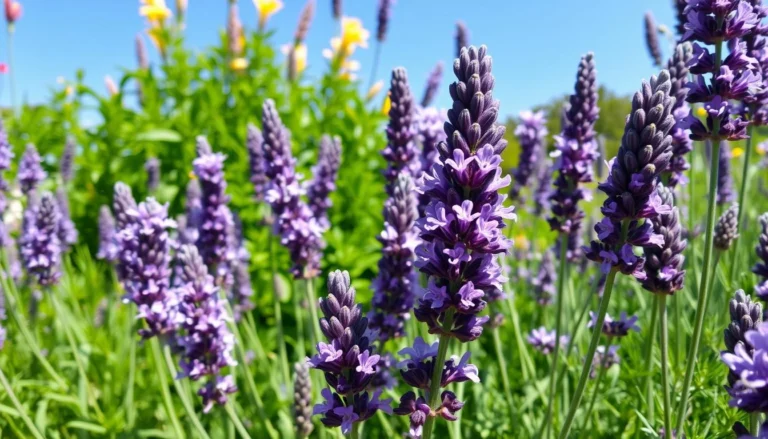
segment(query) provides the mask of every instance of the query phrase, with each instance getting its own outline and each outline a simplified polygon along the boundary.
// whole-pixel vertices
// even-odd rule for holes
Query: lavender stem
[[[510,418],[512,422],[514,421],[513,416],[514,412],[513,408],[513,404],[511,396],[511,388],[508,375],[506,359],[505,359],[498,327],[494,326],[491,330],[498,362],[498,365],[501,371],[502,382],[506,401],[508,406]]]
[[[281,296],[277,291],[273,291],[274,299],[274,304],[275,320],[277,328],[277,335],[278,353],[280,360],[284,386],[288,387],[291,382],[284,334],[284,327],[282,318],[281,301]],[[269,237],[269,255],[271,263],[271,269],[272,273],[271,280],[275,281],[277,273],[275,253],[275,246],[274,242],[276,238],[272,234]],[[304,355],[303,350],[301,355]]]
[[[597,398],[599,394],[601,384],[607,368],[606,367],[609,356],[604,354],[600,364],[600,369],[596,378],[595,385],[590,403],[586,412],[585,415],[584,425],[580,437],[585,437],[590,422],[590,418],[595,406]],[[607,337],[606,346],[609,347],[613,337]]]
[[[664,413],[664,424],[665,432],[669,432],[670,438],[673,433],[671,419],[671,405],[669,379],[669,357],[668,353],[669,349],[668,342],[668,324],[666,304],[667,296],[666,294],[661,293],[656,296],[660,325],[661,370],[662,374],[661,380],[662,382]]]
[[[26,409],[21,404],[14,392],[4,373],[0,370],[0,381],[6,393],[11,400],[14,406],[18,412],[24,423],[36,439],[44,439],[44,438],[27,414]]]
[[[166,372],[163,369],[161,362],[162,355],[160,351],[159,341],[157,337],[152,337],[150,341],[152,357],[152,361],[155,365],[158,378],[160,382],[160,386],[164,404],[167,414],[171,421],[171,423],[177,437],[182,438],[187,437],[181,426],[179,419],[175,411],[172,398],[168,388],[168,384]]]
[[[651,368],[654,343],[658,317],[658,307],[651,307],[651,321],[649,327],[649,333],[646,339],[646,346],[644,352],[644,363],[648,369]],[[647,415],[650,424],[653,425],[655,417],[655,407],[653,395],[653,382],[651,379],[651,374],[649,369],[648,373],[645,378],[644,388],[646,389]]]
[[[235,411],[232,401],[230,401],[225,404],[225,409],[230,419],[234,425],[237,431],[243,439],[252,439],[239,417]]]
[[[439,402],[440,386],[442,378],[443,366],[445,362],[448,347],[451,337],[444,333],[439,337],[438,354],[434,362],[433,371],[430,384],[429,403],[430,410],[436,408]],[[423,428],[423,432],[422,439],[431,439],[436,416],[428,416]],[[449,332],[453,324],[455,309],[451,307],[445,314],[444,322],[442,326],[445,330],[445,332]]]
[[[312,321],[311,325],[313,338],[312,342],[315,344],[322,340],[317,309],[318,305],[318,301],[316,295],[313,285],[313,279],[310,278],[305,279],[306,292],[309,302],[310,316]]]
[[[562,316],[565,299],[564,290],[565,279],[567,274],[567,263],[568,235],[564,233],[560,233],[560,252],[557,291],[555,299],[557,304],[556,309],[555,334],[555,345],[552,360],[552,365],[550,373],[550,384],[548,405],[545,419],[550,420],[544,432],[544,437],[548,437],[550,429],[554,421],[552,415],[557,387],[557,375],[560,346],[560,337],[562,334]]]
[[[753,131],[754,124],[751,121],[747,127],[747,138],[745,142],[744,155],[744,159],[741,185],[739,193],[738,202],[740,206],[737,217],[738,218],[737,222],[739,229],[742,226],[743,214],[747,206],[744,201],[749,179],[748,177],[750,156],[751,156]],[[739,241],[739,236],[737,236],[732,245],[732,252],[735,264],[735,259],[738,255]],[[730,284],[735,288],[735,277],[736,270],[732,268],[731,273]],[[746,114],[753,114],[752,110]]]
[[[182,402],[182,404],[193,425],[202,439],[211,439],[199,419],[192,403],[189,397],[189,389],[182,388],[182,382],[176,378],[178,374],[169,345],[162,346],[163,355],[175,390]]]
[[[575,392],[572,398],[565,423],[558,438],[563,439],[567,438],[577,410],[582,398],[599,340],[601,333],[600,329],[594,329],[589,347],[587,352],[579,381]],[[617,272],[617,268],[613,267],[608,274],[607,277],[603,296],[601,300],[597,319],[593,328],[602,328],[614,285]]]

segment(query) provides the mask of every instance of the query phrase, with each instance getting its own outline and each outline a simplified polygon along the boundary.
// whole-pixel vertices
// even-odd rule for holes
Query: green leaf
[[[100,425],[87,422],[83,421],[71,421],[66,424],[66,427],[73,429],[83,430],[99,434],[107,434],[107,429]]]
[[[182,136],[176,131],[170,129],[156,128],[139,134],[135,137],[137,141],[161,142],[180,143],[182,140]]]

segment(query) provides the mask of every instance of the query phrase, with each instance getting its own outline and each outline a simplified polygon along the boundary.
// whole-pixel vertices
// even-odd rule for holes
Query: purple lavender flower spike
[[[233,393],[237,390],[233,383],[231,376],[223,377],[223,369],[237,364],[232,355],[234,347],[234,337],[227,325],[228,317],[224,306],[219,297],[214,281],[196,247],[191,245],[183,245],[177,257],[181,268],[181,277],[182,285],[175,289],[174,294],[178,301],[179,334],[176,339],[181,355],[180,365],[181,375],[195,381],[206,379],[206,383],[198,393],[203,399],[203,410],[206,414],[216,404],[225,404],[227,400],[226,395]]]
[[[719,169],[718,174],[716,201],[717,205],[722,205],[730,203],[735,200],[735,194],[733,188],[733,179],[730,170],[730,164],[731,152],[729,142],[721,141],[720,146],[718,162]]]
[[[40,182],[42,182],[47,176],[41,165],[41,158],[35,146],[31,143],[27,145],[18,167],[17,178],[20,188],[25,195],[28,195],[36,189]]]
[[[74,223],[71,218],[69,206],[69,201],[68,196],[63,187],[58,187],[56,191],[56,198],[60,215],[60,219],[58,231],[59,240],[63,251],[66,251],[77,243],[78,239],[78,232]]]
[[[417,108],[415,123],[419,141],[421,145],[421,153],[419,157],[421,164],[419,175],[421,177],[425,173],[429,173],[439,156],[437,150],[437,145],[447,139],[443,128],[447,116],[444,110],[438,110],[432,107]],[[419,195],[419,213],[422,217],[426,208],[429,203],[429,197],[424,195]],[[419,179],[414,180],[418,183]]]
[[[315,11],[315,0],[308,0],[301,12],[298,24],[294,36],[294,46],[298,45],[305,41],[313,19]]]
[[[264,200],[268,179],[266,175],[266,165],[264,159],[264,153],[263,138],[261,132],[255,125],[249,124],[247,128],[247,135],[246,144],[249,158],[250,174],[250,180],[253,186],[254,192],[254,197],[256,201],[262,201]]]
[[[654,66],[661,67],[662,63],[662,56],[657,33],[658,31],[654,18],[651,12],[646,12],[644,19],[646,44],[650,55],[652,59]]]
[[[58,283],[61,276],[61,247],[58,235],[60,220],[60,214],[56,200],[52,194],[46,192],[39,199],[34,194],[31,198],[24,215],[20,244],[22,260],[27,273],[36,280],[38,284],[44,287],[49,287]]]
[[[683,42],[696,40],[709,44],[714,44],[719,41],[725,41],[743,37],[752,31],[758,24],[758,18],[750,4],[746,1],[735,0],[719,1],[706,0],[702,1],[689,2],[686,8],[687,20],[685,26],[685,33],[682,38]]]
[[[755,247],[755,251],[759,259],[751,271],[760,277],[760,282],[755,288],[755,293],[762,301],[768,301],[768,213],[764,213],[759,218],[759,222],[761,229],[758,239],[758,243]]]
[[[170,242],[168,230],[176,227],[175,222],[168,218],[167,205],[161,205],[153,197],[126,211],[127,222],[117,233],[120,251],[119,263],[126,292],[124,300],[136,304],[138,312],[137,317],[145,322],[145,327],[138,331],[143,338],[150,338],[157,335],[172,333],[178,325],[176,310],[178,305],[175,294],[169,289],[170,269]]]
[[[520,153],[518,165],[513,173],[513,177],[515,181],[510,194],[510,198],[514,200],[519,198],[521,190],[527,186],[529,178],[537,168],[537,160],[541,157],[544,146],[545,137],[548,133],[546,126],[547,121],[542,111],[535,112],[527,111],[520,112],[520,122],[515,131],[515,134],[518,138],[520,145]]]
[[[229,250],[232,254],[231,261],[231,287],[228,296],[232,304],[233,310],[233,316],[236,322],[240,321],[243,315],[252,310],[254,306],[252,297],[254,293],[251,282],[249,266],[251,255],[245,247],[242,232],[242,226],[237,215],[234,218],[234,225],[228,233],[229,239]]]
[[[601,209],[604,218],[595,226],[598,239],[591,242],[591,246],[584,249],[588,259],[602,263],[602,272],[607,273],[613,268],[642,280],[646,278],[644,267],[645,259],[634,254],[633,246],[648,247],[665,245],[663,236],[654,232],[651,221],[642,221],[670,211],[670,207],[663,204],[656,190],[659,175],[667,169],[672,153],[670,132],[675,122],[671,112],[675,99],[669,95],[671,84],[668,71],[662,70],[658,77],[651,77],[650,83],[643,82],[641,91],[635,93],[632,103],[632,111],[627,120],[618,155],[609,164],[611,169],[606,181],[597,187],[608,196]],[[626,233],[621,232],[626,226]]]
[[[137,204],[132,194],[130,187],[121,182],[116,183],[114,188],[113,207],[116,223],[116,229],[118,232],[128,226],[134,219],[127,213],[132,210],[137,210]]]
[[[2,174],[5,171],[9,170],[14,156],[11,146],[8,140],[8,135],[0,118],[0,215],[4,214],[6,207],[6,192],[9,186]],[[8,238],[7,231],[3,230],[0,234],[0,238],[4,241]],[[1,242],[0,244],[7,246],[7,242]],[[2,224],[3,229],[6,228]]]
[[[320,300],[320,308],[324,316],[320,321],[320,327],[329,343],[319,342],[317,346],[318,354],[307,360],[310,367],[323,371],[329,387],[321,391],[324,401],[314,407],[313,414],[322,415],[321,422],[328,427],[341,427],[342,433],[347,434],[351,431],[353,424],[362,422],[374,415],[378,409],[391,414],[391,399],[379,400],[381,390],[377,390],[371,396],[367,390],[377,372],[380,356],[375,354],[368,335],[368,319],[362,315],[361,307],[355,302],[355,289],[351,286],[348,272],[337,271],[330,273],[328,280],[328,296]]]
[[[556,338],[557,336],[555,330],[549,331],[543,326],[532,330],[527,339],[530,344],[544,355],[548,355],[554,351]],[[560,335],[560,348],[562,349],[566,347],[570,341],[569,335]]]
[[[336,188],[336,181],[341,162],[341,143],[338,137],[331,137],[325,134],[321,139],[316,165],[312,169],[313,178],[307,185],[307,197],[309,206],[314,216],[322,228],[327,229],[331,226],[328,219],[328,209],[333,205],[329,197]]]
[[[638,332],[640,329],[637,323],[638,317],[636,316],[627,317],[626,312],[622,312],[620,315],[618,320],[614,320],[609,314],[606,314],[601,330],[602,333],[610,337],[623,337],[628,335],[631,330]],[[591,329],[595,327],[597,320],[597,314],[590,311],[590,320],[588,323],[587,327]]]
[[[394,0],[379,0],[378,6],[377,19],[377,41],[381,43],[385,41],[389,23],[391,12],[391,7]]]
[[[108,206],[102,205],[100,209],[99,220],[99,246],[97,256],[96,254],[97,259],[113,262],[117,259],[119,250],[117,246],[116,235],[116,228],[115,221]]]
[[[385,177],[390,185],[396,180],[399,173],[406,172],[410,174],[412,178],[418,178],[421,167],[416,157],[416,150],[415,146],[416,134],[414,127],[415,106],[409,86],[405,69],[397,68],[392,71],[390,90],[391,107],[389,111],[389,122],[386,129],[388,143],[382,154],[388,165],[385,171]]]
[[[184,229],[180,229],[180,233],[186,234],[188,238],[186,243],[196,243],[199,235],[199,229],[202,222],[203,215],[202,200],[202,189],[196,176],[188,181],[185,192],[185,206],[186,226]]]
[[[551,250],[545,251],[540,264],[537,277],[531,280],[534,287],[534,293],[536,300],[539,305],[546,306],[550,305],[556,293],[556,289],[555,285],[556,275],[554,263],[554,257]]]
[[[661,203],[671,209],[667,212],[659,214],[650,219],[653,228],[652,233],[659,235],[663,238],[661,246],[644,246],[646,279],[641,283],[645,289],[656,294],[665,294],[670,295],[683,288],[685,275],[684,264],[685,258],[683,254],[688,242],[682,237],[682,229],[679,219],[679,210],[674,205],[674,195],[671,189],[658,184],[657,191]]]
[[[382,256],[378,263],[379,273],[372,285],[375,292],[372,303],[374,308],[369,318],[369,327],[379,331],[379,339],[383,341],[404,336],[404,323],[408,318],[414,302],[414,289],[418,285],[414,269],[414,259],[415,249],[418,244],[414,223],[418,217],[417,202],[412,181],[407,174],[400,174],[394,186],[392,196],[386,201],[384,209],[384,230],[377,239],[382,243]]]
[[[73,177],[75,152],[76,146],[74,138],[70,136],[67,139],[61,157],[60,156],[59,169],[60,175],[63,183],[67,184],[71,181]]]
[[[729,306],[731,322],[724,331],[724,342],[728,353],[735,354],[735,349],[737,345],[741,345],[750,356],[754,356],[754,348],[747,340],[745,336],[748,331],[756,329],[763,321],[762,317],[763,311],[760,303],[752,301],[750,296],[745,294],[743,290],[738,290],[730,301]],[[729,370],[728,382],[731,387],[738,381],[739,376]]]
[[[768,325],[764,322],[757,325],[755,329],[747,331],[744,336],[746,343],[736,343],[733,353],[727,351],[721,352],[721,359],[728,366],[730,373],[740,378],[731,386],[726,388],[731,397],[729,405],[747,412],[765,412],[768,408]]]
[[[690,167],[684,156],[692,151],[692,142],[688,133],[681,122],[690,111],[685,99],[687,92],[688,75],[689,71],[687,65],[691,61],[692,51],[690,43],[681,43],[676,47],[672,56],[667,63],[667,68],[670,73],[672,87],[669,94],[676,98],[672,113],[675,118],[676,122],[671,132],[673,149],[673,154],[668,171],[668,186],[673,188],[679,184],[685,184],[687,180],[684,174]]]
[[[340,20],[342,16],[342,0],[332,0],[332,8],[333,16],[336,20]]]
[[[158,159],[153,157],[148,159],[145,163],[144,168],[147,175],[147,188],[148,192],[152,193],[158,188],[160,181],[160,162]]]
[[[578,202],[589,197],[588,193],[579,185],[593,181],[593,164],[597,157],[594,126],[599,114],[597,103],[598,98],[594,58],[592,52],[582,57],[579,64],[574,94],[570,98],[569,104],[564,108],[563,129],[560,136],[555,136],[555,145],[559,155],[555,164],[557,175],[554,184],[555,188],[550,195],[552,215],[548,219],[551,228],[561,234],[577,237],[580,233],[581,223],[585,215],[578,207]],[[575,259],[579,254],[577,246],[578,238],[568,239],[570,256]]]
[[[507,253],[512,243],[502,232],[506,220],[515,220],[514,208],[502,206],[506,198],[498,192],[510,184],[510,176],[502,177],[500,154],[506,146],[503,125],[496,124],[499,104],[492,96],[493,77],[491,71],[491,60],[485,47],[462,49],[461,57],[454,62],[454,71],[458,80],[449,87],[454,100],[445,128],[447,140],[438,145],[439,158],[429,174],[424,174],[419,192],[432,198],[424,216],[416,222],[424,244],[417,248],[417,267],[430,278],[426,291],[415,310],[416,319],[428,324],[431,333],[455,337],[464,342],[479,338],[488,316],[479,317],[478,313],[486,307],[486,300],[497,300],[504,297],[500,287],[506,279],[502,274],[495,255]]]
[[[676,21],[675,26],[676,32],[679,38],[683,36],[685,32],[685,24],[687,20],[685,11],[687,4],[687,0],[672,0],[673,5],[675,10],[675,15]]]
[[[295,278],[313,278],[319,273],[322,250],[325,246],[322,236],[324,229],[317,221],[308,205],[300,199],[304,192],[299,183],[299,177],[294,170],[296,161],[291,152],[289,133],[282,123],[272,100],[266,100],[263,109],[263,128],[265,161],[267,165],[266,174],[270,181],[265,200],[271,205],[273,213],[276,218],[275,231],[281,238],[281,244],[288,248],[293,264],[291,271]]]
[[[536,179],[538,183],[534,191],[533,198],[535,204],[534,213],[536,216],[540,216],[544,211],[548,211],[551,207],[550,202],[550,198],[552,190],[552,182],[554,171],[554,167],[550,160],[548,160],[544,157],[542,157],[537,171],[537,177]]]
[[[614,365],[620,363],[620,358],[617,352],[620,346],[616,345],[612,345],[608,347],[602,345],[597,347],[595,356],[592,362],[592,366],[589,377],[593,379],[596,377],[597,373],[596,369],[603,367],[606,369],[610,369]]]
[[[456,57],[460,59],[462,49],[466,47],[467,49],[469,46],[469,32],[464,22],[460,21],[456,21],[456,31],[455,35],[456,45]]]
[[[421,107],[425,108],[429,107],[437,94],[439,90],[442,79],[444,66],[442,62],[438,62],[430,73],[428,77],[421,103]]]
[[[230,261],[228,250],[228,242],[227,233],[233,225],[232,214],[227,205],[229,197],[226,193],[227,184],[224,175],[224,164],[225,156],[220,153],[213,153],[210,146],[205,138],[201,136],[197,138],[198,157],[193,161],[194,172],[200,182],[202,215],[199,226],[199,235],[197,245],[207,266],[216,273],[217,278],[223,278],[229,273],[227,265]]]

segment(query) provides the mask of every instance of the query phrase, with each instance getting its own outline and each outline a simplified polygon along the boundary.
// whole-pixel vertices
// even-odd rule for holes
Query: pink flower
[[[5,74],[9,72],[9,68],[7,64],[5,63],[0,62],[0,74]]]
[[[8,0],[4,0],[4,5],[6,20],[9,24],[15,23],[21,16],[22,12],[22,8],[21,4],[17,1]]]

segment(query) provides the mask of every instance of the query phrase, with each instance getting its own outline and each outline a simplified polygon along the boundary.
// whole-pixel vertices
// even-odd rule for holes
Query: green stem
[[[277,331],[277,336],[278,350],[285,389],[289,386],[291,382],[284,333],[284,327],[282,318],[281,303],[282,297],[275,287],[273,292],[274,302],[274,308]],[[271,264],[273,287],[275,286],[277,275],[276,261],[274,247],[274,242],[276,238],[270,235],[269,242],[269,255]]]
[[[682,327],[681,329],[682,321],[682,315],[681,308],[683,304],[683,299],[682,294],[676,294],[673,299],[674,303],[675,334],[675,346],[674,350],[675,358],[675,367],[679,369],[681,362],[681,355],[683,350]]]
[[[677,428],[678,434],[682,434],[689,393],[698,353],[707,305],[709,289],[709,270],[713,269],[711,265],[713,249],[713,235],[715,220],[716,205],[715,200],[717,190],[718,166],[712,164],[710,168],[707,222],[703,268],[701,275],[693,335],[691,341],[686,362],[686,371],[683,383],[681,399],[677,415]],[[719,156],[720,142],[712,141],[712,155],[713,159]],[[714,133],[718,131],[719,120],[715,119]],[[718,51],[718,56],[721,49],[721,42],[716,47]],[[715,57],[718,64],[719,64],[719,56]]]
[[[614,285],[617,270],[613,267],[608,275],[604,289],[604,293],[600,303],[597,320],[593,332],[589,347],[583,364],[580,378],[575,392],[571,400],[569,410],[563,427],[558,438],[563,439],[567,438],[577,410],[581,401],[586,384],[597,347],[601,333],[600,328],[602,328]]]
[[[753,123],[750,123],[747,127],[747,138],[745,142],[744,161],[742,171],[742,178],[738,201],[739,207],[737,217],[737,230],[741,228],[742,223],[746,206],[744,202],[749,180],[749,165],[753,140]],[[738,255],[739,243],[739,234],[737,234],[732,246],[733,262],[731,272],[730,285],[734,287],[735,279],[735,275],[736,271],[735,267]],[[748,114],[752,114],[751,110]]]
[[[439,401],[440,391],[439,393],[442,377],[443,367],[451,337],[443,333],[440,337],[438,347],[438,354],[434,363],[433,372],[430,383],[429,404],[430,410],[434,410],[437,406]],[[423,434],[422,439],[431,439],[436,416],[428,416],[423,428]],[[450,308],[446,313],[442,327],[446,331],[450,331],[453,325],[455,308]]]
[[[520,357],[520,367],[522,372],[523,380],[527,381],[529,376],[534,378],[535,374],[535,367],[529,354],[527,346],[523,341],[518,312],[514,302],[516,296],[511,293],[512,289],[508,283],[505,288],[509,293],[506,301],[509,311],[511,317],[514,335]],[[502,263],[506,264],[504,258],[502,258]]]
[[[44,436],[42,435],[29,417],[25,409],[21,404],[14,392],[4,373],[0,370],[0,382],[11,400],[14,406],[19,413],[23,421],[32,434],[37,439],[44,439]]]
[[[167,376],[162,364],[162,355],[157,337],[151,337],[150,342],[152,355],[160,385],[162,395],[167,414],[171,422],[172,427],[175,432],[176,437],[185,438],[186,436],[174,408],[172,397],[169,390]]]
[[[127,414],[127,429],[130,430],[134,427],[136,419],[136,410],[134,404],[134,391],[136,371],[136,343],[132,340],[134,329],[130,319],[128,322],[128,336],[125,340],[129,340],[129,372],[126,387],[126,392],[124,402]]]
[[[313,278],[306,278],[305,282],[307,297],[310,303],[309,304],[310,313],[312,321],[311,325],[313,337],[313,343],[318,343],[321,339],[321,331],[319,325],[319,320],[317,308],[318,306],[318,300],[317,300],[313,285]]]
[[[193,405],[189,397],[189,392],[182,388],[181,384],[176,377],[178,374],[169,346],[165,345],[162,349],[167,368],[170,373],[172,382],[175,390],[182,402],[182,404],[193,425],[199,434],[204,439],[210,439],[210,438],[197,415]]]
[[[377,41],[376,46],[373,64],[372,63],[371,75],[369,80],[368,89],[372,87],[375,81],[377,73],[381,52],[382,43]]]
[[[560,242],[560,253],[557,291],[555,299],[557,303],[556,308],[555,335],[555,345],[553,353],[550,377],[550,385],[547,412],[544,419],[549,420],[545,432],[544,437],[549,437],[549,431],[554,421],[552,415],[556,393],[557,374],[560,346],[560,337],[562,334],[562,316],[565,299],[564,288],[568,262],[567,259],[567,235],[563,233],[559,234]]]
[[[304,339],[304,319],[302,311],[299,302],[298,298],[294,295],[293,301],[294,311],[294,316],[296,324],[297,340],[297,361],[301,361],[307,353],[306,351]]]
[[[233,405],[231,401],[225,404],[225,409],[240,436],[245,439],[251,439],[251,437],[237,414]]]
[[[352,430],[350,435],[351,439],[359,439],[360,436],[359,431],[360,423],[354,423],[352,427]]]
[[[647,416],[650,424],[653,425],[655,417],[655,406],[653,394],[653,381],[651,380],[653,367],[652,365],[653,349],[657,324],[659,307],[655,306],[651,308],[651,321],[649,327],[649,333],[647,338],[646,336],[646,344],[644,352],[644,362],[646,370],[646,375],[643,388],[646,390]]]
[[[661,370],[662,375],[661,379],[662,383],[664,410],[664,426],[665,430],[670,436],[672,435],[671,408],[669,373],[668,321],[667,317],[666,302],[667,296],[664,294],[658,294],[656,300],[657,300],[660,325]]]
[[[498,362],[501,370],[502,383],[504,388],[505,398],[508,406],[511,423],[514,423],[513,416],[514,418],[514,406],[512,400],[512,396],[508,373],[506,360],[503,352],[501,340],[498,327],[494,326],[491,329]]]
[[[606,344],[606,350],[600,364],[600,369],[596,378],[595,385],[590,403],[584,417],[584,425],[580,437],[584,437],[584,436],[588,430],[591,414],[593,411],[599,392],[602,381],[607,369],[606,367],[608,359],[607,353],[611,343],[612,337],[608,337]]]

